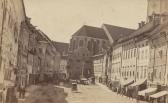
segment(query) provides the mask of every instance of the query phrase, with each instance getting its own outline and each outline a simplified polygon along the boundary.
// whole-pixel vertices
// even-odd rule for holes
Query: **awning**
[[[155,93],[157,89],[158,88],[148,88],[144,90],[138,92],[138,95],[143,96],[145,96],[147,93],[149,95]]]
[[[159,92],[150,96],[150,97],[155,99],[163,96],[167,95],[168,93],[167,91],[162,91],[160,92]]]
[[[130,85],[134,83],[134,80],[133,79],[130,79],[126,80],[121,80],[120,84],[122,85],[120,86],[126,86]]]
[[[147,79],[142,79],[140,80],[139,80],[130,85],[131,87],[138,86],[147,82]]]

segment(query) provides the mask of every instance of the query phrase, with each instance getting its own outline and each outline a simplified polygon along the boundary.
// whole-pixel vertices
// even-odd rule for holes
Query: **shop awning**
[[[155,99],[163,96],[167,95],[168,93],[167,91],[162,91],[160,92],[159,92],[150,96],[150,97]]]
[[[122,85],[120,86],[126,86],[130,85],[134,83],[134,80],[133,79],[130,79],[126,80],[121,80],[120,84]]]
[[[148,88],[144,90],[138,92],[138,95],[143,96],[145,96],[147,93],[149,95],[155,93],[157,89],[158,88]]]
[[[131,87],[138,86],[142,84],[147,83],[147,79],[143,79],[139,80],[130,85]]]

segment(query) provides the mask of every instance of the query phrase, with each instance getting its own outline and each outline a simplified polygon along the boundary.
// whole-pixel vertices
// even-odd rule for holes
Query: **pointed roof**
[[[75,36],[84,36],[89,37],[102,39],[106,39],[107,41],[108,38],[105,33],[103,29],[101,28],[91,26],[85,25],[81,27],[77,32],[72,35]]]
[[[107,32],[110,34],[111,38],[115,41],[122,37],[128,36],[129,35],[136,30],[128,28],[116,26],[107,24],[103,24],[102,28],[103,26],[106,30],[105,29],[107,35]]]

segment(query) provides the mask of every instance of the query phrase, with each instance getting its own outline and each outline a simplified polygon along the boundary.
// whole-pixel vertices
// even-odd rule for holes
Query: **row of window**
[[[122,72],[122,76],[125,77],[131,77],[135,75],[134,71],[124,71],[126,72]]]
[[[122,76],[125,77],[134,77],[135,76],[135,72],[133,71],[124,71],[126,72],[122,72]],[[140,79],[145,78],[146,78],[147,74],[146,76],[146,69],[145,72],[143,72],[139,73],[141,72],[137,72],[136,77]]]
[[[138,59],[147,59],[149,55],[149,53],[148,49],[138,51],[140,52],[138,53],[137,49],[132,49],[130,50],[124,51],[123,55],[123,59],[130,59],[135,57],[138,56]]]
[[[124,51],[123,55],[123,59],[129,59],[133,57],[136,57],[137,51],[137,49],[130,49],[132,50],[128,50]]]
[[[148,41],[145,41],[145,42],[137,44],[138,45],[133,45],[135,46],[135,48],[140,48],[146,46],[148,46],[149,42],[148,44]],[[127,48],[130,47],[131,43],[132,45],[134,44],[135,44],[135,43],[131,41],[132,42],[129,42],[123,45],[123,47]]]

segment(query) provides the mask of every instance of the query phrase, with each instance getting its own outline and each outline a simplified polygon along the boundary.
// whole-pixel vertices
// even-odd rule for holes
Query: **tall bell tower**
[[[147,21],[149,21],[149,18],[154,14],[159,14],[160,15],[161,14],[168,13],[168,0],[148,0],[147,14]]]

